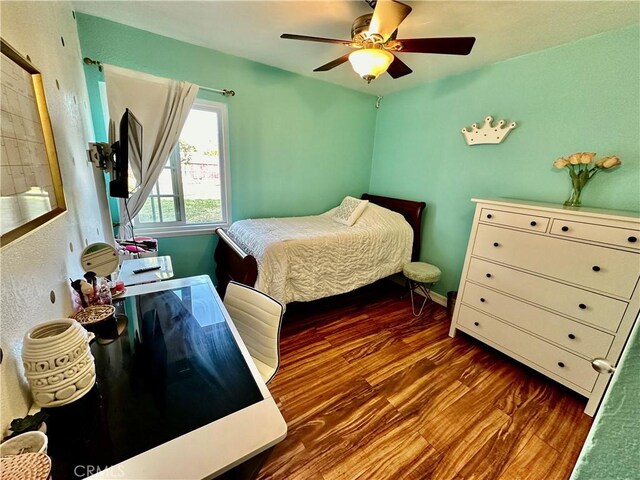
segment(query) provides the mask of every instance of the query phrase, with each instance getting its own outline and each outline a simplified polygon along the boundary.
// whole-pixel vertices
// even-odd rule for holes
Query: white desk
[[[98,382],[88,395],[64,408],[51,409],[48,421],[49,454],[53,460],[55,478],[74,478],[79,474],[91,479],[184,480],[210,479],[237,467],[242,469],[286,437],[287,425],[208,276],[200,276],[129,287],[120,305],[128,319],[127,327],[119,338],[107,346],[92,344]],[[244,478],[235,469],[228,473],[231,478]],[[78,423],[78,418],[93,419]],[[67,447],[75,441],[74,449]]]
[[[124,260],[120,269],[119,280],[123,281],[125,286],[129,286],[166,280],[172,278],[174,275],[170,256],[161,256],[159,257],[150,257],[128,260]],[[137,274],[133,273],[134,270],[158,266],[160,269]]]

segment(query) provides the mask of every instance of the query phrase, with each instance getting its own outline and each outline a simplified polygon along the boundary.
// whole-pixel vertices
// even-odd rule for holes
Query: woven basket
[[[112,317],[115,311],[115,307],[111,305],[92,305],[75,314],[74,318],[83,325],[93,325],[108,319]]]
[[[2,480],[48,480],[51,469],[51,462],[49,457],[42,453],[26,453],[28,454],[6,456],[0,459],[0,469]]]

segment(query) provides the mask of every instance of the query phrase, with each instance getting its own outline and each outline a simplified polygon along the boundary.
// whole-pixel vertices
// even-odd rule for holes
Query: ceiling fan
[[[356,50],[317,68],[313,71],[328,71],[348,61],[359,75],[369,83],[385,72],[395,79],[412,73],[411,69],[394,54],[401,53],[422,53],[460,55],[469,55],[474,44],[475,37],[422,38],[406,39],[396,39],[399,26],[413,9],[409,6],[394,0],[364,0],[375,9],[372,14],[363,15],[355,19],[351,27],[351,41],[283,33],[280,38],[346,45]]]

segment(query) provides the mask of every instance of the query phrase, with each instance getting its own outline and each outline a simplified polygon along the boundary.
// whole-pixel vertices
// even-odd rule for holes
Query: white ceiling
[[[364,1],[252,1],[229,1],[73,1],[74,7],[79,11],[187,42],[207,47],[297,73],[374,94],[380,95],[412,87],[422,83],[579,39],[624,26],[640,22],[640,1],[615,1],[404,1],[414,9],[400,27],[398,38],[461,36],[474,36],[478,39],[470,56],[429,55],[408,53],[399,55],[415,72],[396,81],[385,75],[368,85],[355,74],[348,63],[327,72],[313,73],[313,69],[347,53],[349,49],[345,46],[279,39],[281,32],[350,40],[350,26],[356,17],[373,11]]]

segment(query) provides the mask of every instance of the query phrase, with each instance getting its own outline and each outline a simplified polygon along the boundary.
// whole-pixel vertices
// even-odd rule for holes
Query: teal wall
[[[624,163],[619,169],[600,173],[586,186],[582,196],[583,205],[636,211],[640,209],[640,172],[639,28],[634,26],[510,60],[384,97],[377,119],[370,191],[425,201],[427,205],[421,257],[443,269],[442,279],[434,289],[441,293],[457,289],[465,254],[473,213],[472,197],[509,197],[562,203],[568,197],[570,186],[567,172],[554,170],[551,163],[557,158],[577,151],[592,151],[602,155],[618,155]],[[517,122],[518,126],[501,145],[466,146],[461,128],[483,120],[486,115]]]
[[[215,268],[215,262],[213,257],[213,253],[217,244],[217,235],[192,235],[190,236],[171,237],[160,238],[159,242],[158,255],[171,255],[174,276],[180,278],[197,275],[208,274],[216,283]]]
[[[230,98],[202,91],[199,96],[228,104],[231,172],[232,216],[234,220],[251,217],[304,215],[320,213],[339,204],[345,195],[358,196],[369,189],[376,112],[375,97],[247,60],[83,14],[77,14],[78,31],[83,55],[114,65],[216,88],[229,88],[236,91],[236,96]],[[180,275],[210,274],[213,270],[211,256],[217,239],[210,235],[160,239],[160,253],[172,255],[175,272]],[[86,66],[85,70],[97,140],[106,141],[98,84],[103,77],[96,67]],[[200,255],[200,248],[208,248],[206,256]]]

